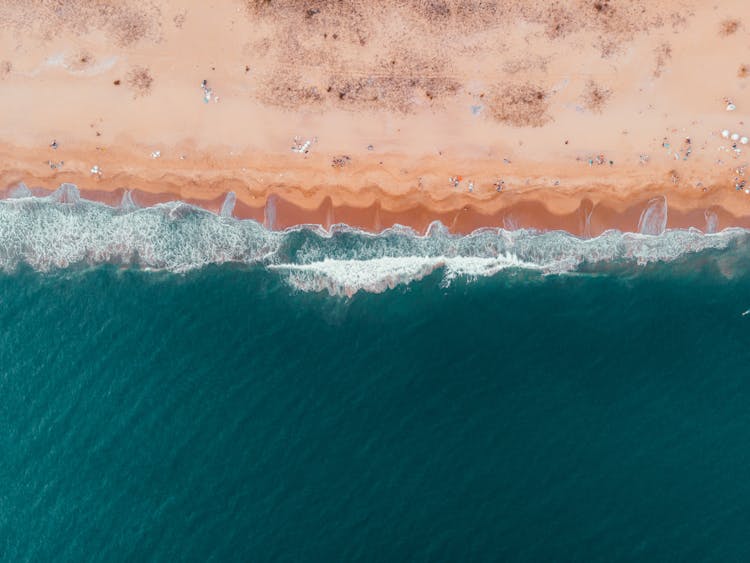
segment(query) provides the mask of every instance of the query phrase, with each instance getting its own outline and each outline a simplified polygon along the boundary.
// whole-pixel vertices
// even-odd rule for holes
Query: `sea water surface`
[[[750,493],[750,313],[750,234],[740,230],[708,235],[690,231],[667,231],[657,236],[613,233],[586,242],[560,233],[487,231],[454,238],[437,227],[425,238],[397,228],[377,237],[344,229],[331,234],[309,229],[274,234],[251,222],[212,215],[181,204],[122,210],[76,200],[23,197],[0,204],[0,555],[7,561],[155,560],[327,561],[586,560],[746,560],[750,552],[747,518]]]

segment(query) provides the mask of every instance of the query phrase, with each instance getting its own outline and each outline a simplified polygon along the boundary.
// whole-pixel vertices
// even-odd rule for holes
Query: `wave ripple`
[[[750,233],[742,229],[729,229],[707,235],[696,229],[682,230],[655,229],[661,235],[609,231],[587,240],[562,232],[541,232],[530,230],[481,229],[467,236],[452,235],[437,221],[424,236],[399,225],[376,235],[336,224],[329,233],[318,226],[299,227],[281,232],[269,230],[255,221],[233,219],[226,212],[220,215],[180,202],[172,202],[138,209],[128,196],[118,208],[82,199],[74,185],[65,184],[48,197],[32,197],[27,189],[17,189],[13,198],[0,201],[0,268],[10,272],[23,263],[44,272],[80,264],[116,263],[142,268],[184,272],[208,265],[226,263],[257,264],[279,273],[294,287],[304,291],[326,291],[334,295],[351,295],[359,291],[381,292],[442,270],[445,284],[458,277],[470,279],[489,276],[508,270],[529,270],[549,274],[601,268],[616,261],[641,265],[656,262],[669,262],[689,253],[726,249],[730,244],[750,242]],[[225,208],[235,203],[230,198]]]

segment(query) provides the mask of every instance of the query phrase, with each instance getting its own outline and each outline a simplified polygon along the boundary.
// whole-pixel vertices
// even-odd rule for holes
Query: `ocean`
[[[750,233],[734,229],[708,235],[693,231],[666,231],[658,235],[610,233],[585,241],[560,233],[488,230],[464,237],[449,236],[438,224],[423,238],[401,227],[375,236],[340,227],[328,233],[312,227],[275,234],[252,222],[217,216],[179,203],[144,209],[116,209],[59,195],[48,198],[22,197],[0,203],[0,556],[5,561],[159,560],[232,561],[519,561],[746,560],[750,554],[747,514],[750,498],[750,313]]]

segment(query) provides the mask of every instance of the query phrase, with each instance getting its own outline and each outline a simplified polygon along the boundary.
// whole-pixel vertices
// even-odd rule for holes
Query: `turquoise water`
[[[0,554],[3,560],[322,560],[425,561],[488,560],[746,560],[750,552],[746,515],[750,500],[750,314],[750,240],[746,234],[705,235],[669,232],[657,237],[605,238],[569,271],[556,273],[530,266],[552,258],[566,264],[583,252],[567,239],[490,233],[453,240],[438,236],[431,242],[398,232],[376,238],[346,231],[329,238],[309,231],[283,234],[272,244],[257,226],[226,219],[214,231],[207,213],[150,210],[155,226],[133,228],[104,208],[26,200],[0,207],[0,259],[5,264],[0,283]],[[228,239],[230,231],[247,245],[264,246],[264,261],[203,263],[201,231]],[[503,267],[455,259],[497,256],[497,245],[504,245]],[[99,230],[68,239],[65,228],[81,229],[81,215]],[[113,241],[128,229],[141,242],[114,250]],[[3,230],[9,223],[20,229],[29,222],[23,244]],[[696,246],[696,252],[673,253],[674,239]],[[152,270],[162,249],[176,263]],[[39,218],[55,225],[57,244],[46,230]],[[186,251],[201,267],[184,268]],[[660,259],[644,263],[645,248]]]

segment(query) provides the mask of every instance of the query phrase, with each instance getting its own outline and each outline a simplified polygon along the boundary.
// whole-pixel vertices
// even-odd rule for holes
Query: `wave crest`
[[[139,209],[126,202],[121,209],[81,199],[69,186],[64,186],[46,198],[20,197],[0,201],[0,268],[11,271],[23,262],[40,271],[64,268],[74,264],[123,263],[151,269],[164,269],[178,272],[190,270],[214,263],[233,262],[252,263],[264,260],[278,249],[281,235],[266,230],[256,223],[225,218],[183,203],[172,202]]]
[[[0,268],[9,272],[23,263],[43,272],[79,264],[117,263],[143,268],[184,272],[210,264],[233,263],[262,265],[281,274],[292,286],[304,291],[326,291],[334,295],[352,295],[358,291],[379,292],[421,279],[440,270],[446,284],[459,277],[470,279],[489,276],[508,270],[527,270],[550,274],[602,268],[614,262],[641,264],[672,261],[686,254],[720,249],[750,240],[750,234],[744,229],[729,229],[710,235],[697,230],[662,230],[662,212],[653,215],[659,235],[610,231],[586,240],[566,233],[484,228],[465,236],[454,235],[436,221],[423,236],[407,227],[396,226],[376,235],[337,224],[328,232],[317,226],[298,227],[281,232],[269,230],[253,220],[238,220],[228,216],[235,199],[229,196],[220,215],[178,201],[138,209],[127,193],[120,208],[81,199],[76,186],[65,184],[48,197],[32,197],[25,186],[15,191],[11,199],[0,201]]]
[[[332,295],[342,295],[351,296],[359,290],[377,293],[419,280],[439,269],[444,269],[446,282],[461,276],[472,278],[489,276],[509,268],[539,269],[536,265],[522,262],[511,254],[494,258],[459,256],[451,258],[443,256],[428,256],[382,257],[365,260],[338,260],[327,258],[322,261],[305,264],[292,264],[270,265],[271,269],[287,272],[289,282],[298,289],[305,291],[327,291]]]

